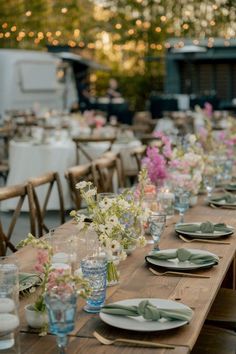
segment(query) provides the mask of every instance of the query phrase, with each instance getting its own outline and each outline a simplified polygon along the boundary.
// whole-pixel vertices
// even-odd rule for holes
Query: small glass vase
[[[118,264],[113,260],[108,260],[107,265],[107,286],[113,286],[119,283],[119,271],[117,270],[117,266]]]

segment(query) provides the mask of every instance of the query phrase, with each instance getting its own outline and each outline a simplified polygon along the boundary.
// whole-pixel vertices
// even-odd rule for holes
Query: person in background
[[[116,79],[112,78],[109,81],[109,85],[107,91],[107,96],[111,99],[119,97],[121,97],[121,94],[118,87],[118,83]]]
[[[77,86],[79,99],[79,107],[82,112],[83,112],[86,110],[90,109],[90,98],[89,85],[87,77],[83,77],[80,81],[77,82]]]

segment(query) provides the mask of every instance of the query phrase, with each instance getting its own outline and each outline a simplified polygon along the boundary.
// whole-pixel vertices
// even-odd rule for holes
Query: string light
[[[11,31],[14,32],[18,29],[17,28],[15,25],[11,27]]]
[[[58,29],[55,33],[55,34],[57,37],[61,36],[62,32],[59,30]]]
[[[25,14],[28,18],[29,17],[32,15],[32,12],[28,10],[28,12],[27,10]]]
[[[66,14],[68,11],[69,10],[65,7],[61,9],[61,13],[64,14]]]
[[[2,24],[2,28],[5,29],[9,26],[8,25],[6,22]]]

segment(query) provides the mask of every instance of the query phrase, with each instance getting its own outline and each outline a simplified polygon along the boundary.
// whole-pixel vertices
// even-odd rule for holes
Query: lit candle
[[[0,332],[10,332],[15,330],[19,325],[19,320],[18,316],[14,315],[15,314],[4,313],[0,313]]]
[[[15,308],[15,304],[13,300],[8,298],[0,298],[0,313],[7,313],[12,312]]]

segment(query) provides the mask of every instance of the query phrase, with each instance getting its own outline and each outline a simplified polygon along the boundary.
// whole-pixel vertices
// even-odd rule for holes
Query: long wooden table
[[[174,225],[178,219],[177,215],[167,221],[167,226],[161,240],[160,249],[185,247],[206,250],[217,254],[220,258],[220,264],[209,269],[200,270],[196,273],[207,275],[211,278],[198,278],[171,276],[155,276],[149,271],[144,258],[153,246],[150,245],[137,249],[123,262],[119,266],[121,276],[119,285],[107,288],[107,303],[130,298],[159,298],[175,300],[183,303],[194,309],[194,315],[190,324],[176,329],[162,332],[140,333],[113,328],[105,324],[100,320],[98,315],[89,314],[83,311],[84,301],[79,299],[78,310],[78,318],[75,330],[71,333],[68,353],[129,353],[151,353],[156,352],[162,354],[182,354],[189,353],[193,347],[198,337],[208,313],[220,287],[226,276],[230,287],[235,287],[234,261],[236,242],[236,234],[227,238],[231,245],[194,242],[187,244],[177,237],[174,231]],[[45,337],[38,337],[35,331],[27,327],[23,313],[24,305],[31,302],[31,298],[25,297],[20,300],[21,331],[22,353],[42,354],[58,352],[55,343],[55,337],[49,334]],[[185,222],[197,222],[210,221],[215,223],[224,222],[236,228],[235,210],[219,209],[213,209],[206,205],[201,197],[199,204],[188,211],[185,218]],[[94,329],[111,339],[119,337],[148,340],[174,345],[174,350],[131,347],[125,346],[103,346],[93,336]],[[21,271],[33,270],[35,251],[26,248],[21,250],[16,254],[22,266]],[[67,237],[77,232],[76,226],[70,221],[57,229],[58,234]]]

